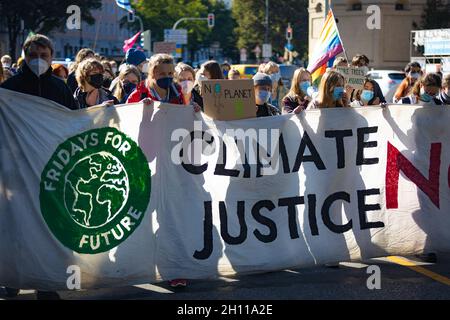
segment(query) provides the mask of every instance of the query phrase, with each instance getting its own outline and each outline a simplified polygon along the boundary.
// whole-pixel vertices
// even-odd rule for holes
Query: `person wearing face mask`
[[[374,105],[380,105],[379,98],[374,98],[374,90],[375,86],[374,82],[376,81],[366,78],[364,82],[364,87],[362,91],[360,90],[357,91],[355,100],[350,103],[351,108],[352,107],[356,107]]]
[[[120,65],[119,72],[127,65],[131,65],[136,66],[141,73],[141,77],[142,81],[146,79],[148,72],[149,66],[149,62],[144,52],[133,48],[132,48],[127,51],[125,58],[125,64]],[[119,80],[118,77],[115,77],[110,84],[109,90],[114,93]]]
[[[257,117],[262,117],[279,115],[280,111],[275,107],[269,103],[272,91],[272,80],[267,74],[258,72],[253,77],[255,93],[255,97],[257,110]]]
[[[78,105],[69,88],[63,81],[52,74],[51,64],[54,51],[52,41],[42,34],[37,34],[27,39],[22,48],[25,55],[25,61],[17,74],[5,81],[0,86],[2,88],[51,100],[69,109],[79,109]],[[60,299],[59,295],[55,292],[51,291],[42,291],[38,290],[36,295],[38,300],[56,300]],[[7,297],[14,297],[18,295],[21,289],[16,288],[6,288]]]
[[[295,113],[299,113],[303,110],[307,108],[312,99],[310,95],[314,90],[311,85],[312,79],[310,72],[304,68],[300,68],[294,71],[292,81],[291,88],[288,94],[284,97],[282,103],[283,107],[282,114]]]
[[[309,104],[308,108],[312,109],[323,108],[345,107],[349,107],[349,99],[348,95],[345,91],[344,87],[345,83],[345,79],[340,73],[333,70],[329,70],[323,75],[319,85],[317,98],[316,98]]]
[[[27,39],[23,46],[23,50],[25,55],[25,61],[17,74],[5,81],[1,86],[3,88],[48,99],[56,102],[70,109],[79,109],[78,105],[69,88],[64,81],[53,75],[51,65],[54,52],[53,45],[50,39],[41,34],[37,34]]]
[[[79,85],[73,96],[78,100],[80,108],[87,108],[93,106],[102,104],[107,105],[119,104],[119,101],[114,97],[110,91],[102,87],[104,80],[104,68],[100,61],[94,58],[84,60],[78,67],[76,73],[76,78]]]
[[[450,105],[450,74],[447,74],[443,79],[442,88],[437,98],[443,105]]]
[[[365,76],[369,71],[369,59],[366,55],[362,54],[358,54],[353,57],[351,64],[351,66],[357,67],[363,70]],[[381,89],[378,83],[374,80],[375,87],[374,88],[374,95],[373,99],[379,98],[380,103],[386,103],[386,101]],[[353,101],[356,96],[356,92],[355,91],[350,94],[350,100]],[[370,102],[373,103],[373,101]]]
[[[194,89],[195,90],[201,94],[201,81],[206,80],[220,79],[224,79],[223,73],[221,67],[217,61],[211,60],[202,64],[199,70],[197,71],[196,76],[196,80],[195,84]]]
[[[11,75],[13,75],[18,71],[13,67],[12,63],[12,59],[9,55],[5,55],[1,57],[0,62],[1,63],[4,70],[5,71],[7,71],[11,73]]]
[[[137,85],[141,82],[141,77],[140,79],[141,74],[137,67],[130,65],[126,65],[121,71],[118,76],[119,80],[119,85],[116,86],[116,89],[113,94],[119,101],[120,104],[125,104],[130,94],[136,89]]]
[[[416,81],[422,77],[423,73],[421,69],[421,65],[417,62],[411,62],[405,67],[405,71],[406,77],[402,81],[396,90],[393,98],[393,102],[396,103],[402,98],[406,96],[410,92]]]
[[[79,50],[75,58],[75,62],[70,65],[69,70],[69,74],[67,80],[67,84],[71,90],[73,94],[78,87],[78,84],[76,78],[76,71],[78,67],[78,66],[82,61],[86,59],[95,57],[95,53],[92,49],[86,48],[82,48],[84,49]]]
[[[429,73],[414,84],[409,96],[400,99],[398,104],[407,104],[430,105],[441,105],[442,103],[437,97],[440,91],[442,84],[442,79],[438,74],[434,73]]]
[[[175,68],[175,77],[177,82],[181,87],[183,95],[185,105],[198,105],[203,111],[203,100],[199,93],[194,88],[195,71],[192,67],[184,63],[180,62]]]
[[[272,83],[272,89],[271,98],[269,102],[274,106],[280,110],[282,103],[283,98],[287,93],[287,91],[281,80],[281,75],[279,67],[275,62],[269,61],[261,68],[264,73],[270,76]]]
[[[128,98],[127,103],[132,103],[142,101],[147,104],[153,101],[158,101],[182,105],[184,104],[184,96],[181,87],[177,84],[173,82],[173,79],[175,71],[174,61],[172,56],[165,54],[156,54],[151,57],[149,64],[149,71],[147,79],[139,84],[136,89]]]

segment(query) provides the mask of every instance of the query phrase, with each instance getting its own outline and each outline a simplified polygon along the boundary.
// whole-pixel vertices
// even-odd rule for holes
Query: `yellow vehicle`
[[[255,64],[235,64],[237,65],[232,65],[231,68],[232,69],[239,71],[241,79],[250,79],[257,73],[259,65]]]

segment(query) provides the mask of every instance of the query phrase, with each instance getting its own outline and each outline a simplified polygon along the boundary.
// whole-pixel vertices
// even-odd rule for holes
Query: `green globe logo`
[[[100,227],[111,221],[120,211],[125,206],[129,191],[128,177],[125,169],[120,161],[112,155],[106,152],[100,152],[78,160],[65,176],[65,183],[64,200],[67,211],[75,222],[85,227],[90,228]]]
[[[145,213],[150,197],[151,176],[147,161],[142,151],[134,141],[118,130],[113,128],[103,128],[91,130],[70,138],[60,145],[53,154],[43,171],[41,177],[40,198],[41,210],[43,217],[54,236],[65,246],[77,252],[93,254],[106,251],[118,245],[134,232],[140,223]]]

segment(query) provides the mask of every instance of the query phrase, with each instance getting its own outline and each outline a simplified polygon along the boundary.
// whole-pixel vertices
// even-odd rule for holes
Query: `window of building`
[[[349,10],[354,11],[361,11],[362,9],[362,5],[361,1],[357,0],[352,0],[348,1],[348,6]]]
[[[410,9],[409,8],[409,1],[405,0],[398,0],[397,2],[396,0],[395,6],[395,10],[399,11],[404,10]]]
[[[316,12],[317,13],[323,12],[322,11],[322,4],[320,3],[318,3],[315,8]]]

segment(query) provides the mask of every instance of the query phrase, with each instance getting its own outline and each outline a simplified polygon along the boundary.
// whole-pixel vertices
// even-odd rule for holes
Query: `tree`
[[[10,49],[10,55],[15,58],[17,40],[21,30],[22,25],[21,20],[26,29],[39,33],[47,33],[55,29],[62,30],[65,26],[65,22],[68,17],[66,10],[71,5],[76,5],[80,7],[82,20],[90,24],[94,24],[95,20],[91,14],[91,10],[101,8],[101,0],[26,0],[16,1],[0,1],[0,10],[5,18]]]
[[[422,16],[421,27],[424,29],[431,29],[450,28],[450,1],[440,0],[427,0],[424,12]]]
[[[133,6],[142,18],[145,29],[150,29],[152,33],[152,39],[159,41],[163,41],[164,29],[171,29],[174,23],[181,18],[186,17],[194,17],[198,18],[207,16],[207,6],[204,5],[201,0],[137,0],[136,4]],[[180,24],[180,28],[184,28],[188,30],[188,48],[196,48],[201,45],[208,32],[206,21],[188,21]]]
[[[286,42],[285,33],[289,22],[293,29],[293,38],[292,42],[295,50],[299,52],[301,57],[307,51],[308,39],[308,0],[287,0],[281,1],[269,0],[269,41],[272,45],[273,50],[279,53],[283,53]],[[265,0],[234,0],[232,11],[237,24],[235,31],[237,38],[237,44],[238,48],[245,48],[249,51],[254,49],[256,45],[261,46],[265,39]]]

